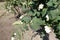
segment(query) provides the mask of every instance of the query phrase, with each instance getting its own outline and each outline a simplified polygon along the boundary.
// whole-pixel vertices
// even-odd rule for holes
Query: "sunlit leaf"
[[[31,24],[31,28],[35,30],[38,30],[40,27],[40,25],[44,25],[45,23],[45,21],[43,21],[40,19],[35,17],[35,18],[32,19]]]
[[[27,16],[23,17],[21,20],[23,21],[21,22],[28,23],[31,21],[31,17]]]

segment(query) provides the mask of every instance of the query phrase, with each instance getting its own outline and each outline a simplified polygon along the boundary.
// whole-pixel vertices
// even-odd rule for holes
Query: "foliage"
[[[21,21],[22,22],[27,25],[28,23],[32,29],[36,31],[42,27],[41,25],[45,25],[44,26],[46,25],[52,28],[53,28],[54,31],[58,39],[60,39],[60,2],[59,4],[60,0],[11,0],[7,2],[7,7],[10,6],[8,7],[13,6],[19,6],[20,5],[23,11],[25,11],[27,15],[22,18]],[[39,10],[38,11],[39,7],[40,3],[41,4],[45,6],[41,9]],[[48,19],[49,18],[48,22],[46,19]],[[48,17],[45,16],[48,15]],[[24,14],[23,13],[23,15],[24,15]]]

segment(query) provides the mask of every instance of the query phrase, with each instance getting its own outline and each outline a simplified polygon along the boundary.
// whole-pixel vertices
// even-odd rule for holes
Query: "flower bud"
[[[46,21],[49,21],[49,17],[50,16],[46,15]]]

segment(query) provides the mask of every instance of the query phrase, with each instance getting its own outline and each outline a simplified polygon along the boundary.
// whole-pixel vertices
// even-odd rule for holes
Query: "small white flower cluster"
[[[38,10],[43,9],[44,5],[45,4],[39,4]]]
[[[16,36],[16,33],[12,34],[15,35],[10,38],[12,39],[10,40],[15,40],[15,37],[13,37]]]
[[[15,37],[11,37],[11,40],[15,40]]]
[[[51,27],[46,26],[44,27],[46,32],[47,33],[49,34],[51,31]]]
[[[46,21],[49,21],[49,17],[47,13],[46,17]]]

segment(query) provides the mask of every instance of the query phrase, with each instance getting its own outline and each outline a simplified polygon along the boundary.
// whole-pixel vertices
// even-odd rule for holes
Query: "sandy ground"
[[[12,40],[10,39],[12,34],[14,30],[14,26],[11,24],[14,23],[16,21],[15,18],[11,18],[15,16],[11,13],[7,13],[7,12],[4,8],[3,3],[4,5],[3,1],[2,4],[0,1],[0,40]],[[31,40],[32,34],[33,36],[32,30],[28,30],[30,31],[26,31],[24,34],[24,36],[23,40]],[[49,35],[49,40],[57,40],[55,37],[55,35],[52,31]],[[35,40],[48,40],[46,39],[41,39],[39,35],[37,35],[37,36],[32,39]]]
[[[0,40],[10,40],[10,38],[13,32],[14,28],[12,24],[14,21],[15,23],[15,18],[11,18],[14,16],[12,13],[7,13],[6,9],[5,11],[3,4],[5,3],[0,3]]]

